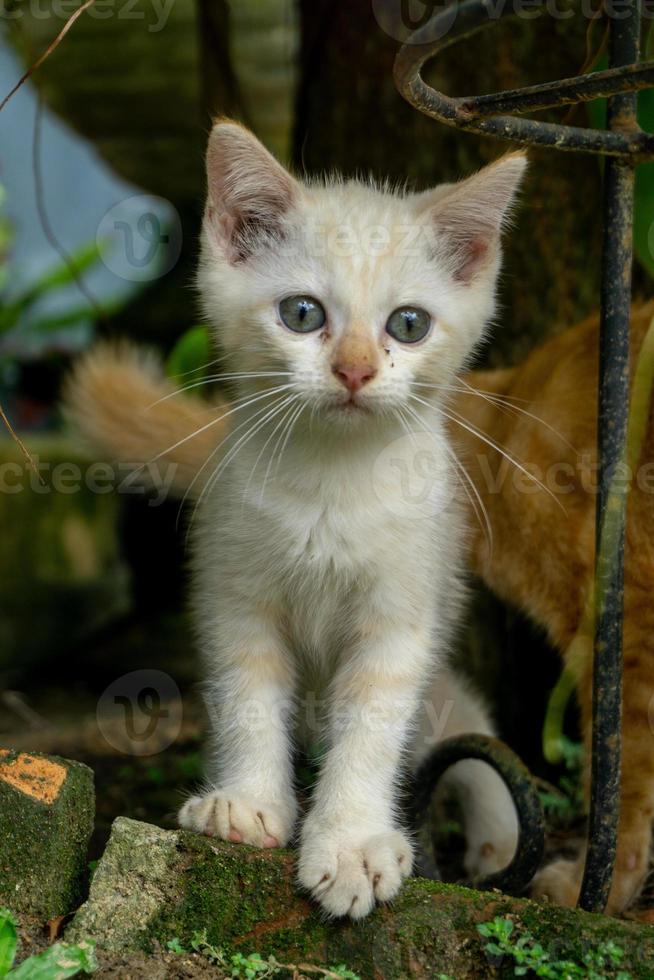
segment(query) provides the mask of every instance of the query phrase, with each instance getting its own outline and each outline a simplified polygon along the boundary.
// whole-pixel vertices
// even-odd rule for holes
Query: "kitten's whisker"
[[[465,478],[465,483],[461,484],[481,529],[485,534],[490,555],[493,551],[493,534],[492,527],[488,513],[482,497],[472,478],[461,461],[457,458],[456,454],[445,439],[444,444],[446,451],[453,463],[457,473]],[[405,406],[417,423],[421,425],[424,431],[429,435],[430,431],[425,422],[410,406]],[[469,491],[472,490],[473,497]]]
[[[201,386],[221,381],[253,379],[276,377],[290,377],[292,372],[260,372],[240,373],[224,374],[209,376],[203,379],[178,388],[161,397],[147,406],[147,410],[171,398],[188,391]]]
[[[503,406],[507,410],[523,415],[542,425],[554,434],[567,448],[576,453],[577,451],[573,445],[555,428],[545,420],[533,413],[517,405],[512,404],[508,396],[505,396],[475,388],[468,383],[462,378],[458,378],[460,382],[470,394],[475,394],[487,401],[491,403],[495,403],[499,407]]]
[[[477,388],[468,384],[462,377],[457,379],[464,387],[457,387],[453,385],[435,384],[430,384],[422,382],[412,382],[417,387],[447,391],[452,393],[477,396],[501,409],[514,412],[525,416],[539,423],[552,432],[571,451],[576,452],[575,447],[555,428],[549,423],[535,414],[512,403],[510,397]],[[526,403],[527,399],[515,399]]]
[[[501,446],[475,426],[467,421],[452,409],[448,410],[440,406],[436,409],[448,419],[458,425],[495,450],[550,496],[565,514],[565,509],[555,494],[540,480]],[[411,398],[430,408],[436,407],[412,393]]]
[[[282,418],[274,430],[276,431],[281,428],[280,434],[270,455],[264,476],[262,487],[260,494],[260,502],[263,500],[267,483],[277,449],[284,434],[285,429],[284,427],[291,414],[295,409],[295,402],[300,396],[298,395],[285,412]]]
[[[232,352],[224,352],[208,362],[195,368],[171,376],[172,380],[183,378],[219,364],[223,363],[234,356]],[[246,352],[250,352],[255,353],[260,352],[265,349],[259,344],[239,347],[239,354]]]
[[[259,418],[255,425],[248,429],[227,452],[217,465],[203,488],[193,508],[186,537],[186,543],[198,510],[205,496],[215,484],[224,470],[235,457],[243,446],[254,436],[270,417],[274,416],[280,409],[279,402],[276,402],[271,409],[269,405],[257,411],[254,416],[246,420],[239,428],[264,412],[266,413],[263,418]],[[213,458],[215,454],[215,449],[209,458]]]
[[[282,424],[286,415],[284,415],[276,424],[264,443],[255,461],[243,491],[243,504],[245,500],[252,479],[260,461],[267,447]],[[293,404],[300,395],[292,394],[285,397],[279,407],[280,413],[288,406]]]
[[[395,412],[401,423],[411,442],[412,446],[416,447],[416,443],[414,434],[411,430],[406,420],[404,413],[400,407],[396,405]]]
[[[292,384],[286,384],[266,391],[237,406],[236,408],[231,408],[216,418],[205,424],[191,433],[179,440],[174,444],[153,457],[149,462],[144,464],[133,472],[137,473],[156,462],[164,456],[172,452],[180,446],[236,412],[245,409],[250,405],[284,390],[291,388]]]
[[[197,367],[175,375],[171,375],[171,379],[174,380],[186,377],[190,375],[214,366],[223,362],[230,356],[229,353],[223,353],[210,361]]]
[[[448,445],[446,449],[459,475],[464,477],[465,483],[461,484],[472,507],[476,518],[486,538],[489,556],[492,557],[494,545],[494,539],[492,525],[486,506],[480,493],[462,461],[458,459],[455,452]]]
[[[186,490],[181,501],[178,513],[178,521],[184,504],[192,489],[198,479],[207,466],[214,458],[224,444],[246,426],[259,416],[269,410],[270,405],[266,404],[258,409],[238,425],[234,428],[230,430],[209,454],[200,468],[199,468]],[[274,393],[279,393],[278,389],[274,389]],[[281,400],[286,396],[280,395]],[[278,404],[277,400],[274,404]]]
[[[290,437],[293,428],[299,417],[306,406],[306,402],[302,400],[297,410],[289,422],[286,433],[275,467],[275,478],[278,473],[282,458]]]
[[[266,406],[266,413],[262,417],[258,419],[254,426],[247,430],[227,452],[215,469],[204,488],[196,506],[196,510],[203,496],[219,479],[225,469],[233,460],[238,453],[265,424],[271,418],[275,416],[280,409],[277,401],[272,407]]]

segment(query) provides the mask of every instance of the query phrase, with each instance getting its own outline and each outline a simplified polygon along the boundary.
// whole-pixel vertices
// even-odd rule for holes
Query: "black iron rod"
[[[654,61],[631,64],[626,68],[621,66],[603,71],[498,93],[468,97],[457,98],[460,110],[474,116],[491,116],[503,113],[522,113],[559,107],[611,96],[618,93],[650,88],[654,85]]]
[[[608,159],[604,169],[604,219],[602,269],[598,430],[599,493],[597,503],[595,590],[596,615],[593,678],[593,718],[591,775],[591,799],[586,863],[579,901],[580,907],[588,911],[602,911],[608,900],[616,851],[619,814],[622,698],[622,629],[623,607],[625,495],[611,484],[625,455],[629,394],[630,309],[632,264],[634,164],[626,160]],[[612,68],[635,63],[639,57],[640,0],[627,0],[628,17],[610,20],[609,60]],[[637,94],[630,93],[613,96],[607,104],[607,124],[611,130],[627,133],[636,129]],[[608,507],[616,508],[620,530],[616,540],[607,536],[605,518]]]

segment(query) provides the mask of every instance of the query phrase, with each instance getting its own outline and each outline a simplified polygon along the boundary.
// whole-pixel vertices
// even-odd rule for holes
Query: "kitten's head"
[[[294,179],[243,126],[222,120],[211,131],[207,157],[208,197],[204,220],[199,280],[205,311],[215,327],[220,348],[226,353],[230,370],[244,376],[237,385],[246,390],[290,386],[277,393],[309,407],[313,416],[334,424],[357,424],[408,404],[412,392],[438,400],[480,338],[494,310],[496,282],[501,258],[500,234],[527,163],[523,153],[507,155],[466,180],[419,194],[399,192],[358,181],[330,180],[322,184],[307,184]]]

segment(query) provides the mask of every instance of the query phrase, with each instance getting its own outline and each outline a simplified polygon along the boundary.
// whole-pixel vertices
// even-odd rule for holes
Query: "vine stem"
[[[5,425],[11,436],[19,447],[28,465],[36,475],[41,485],[45,487],[45,482],[39,471],[34,459],[18,434],[15,430],[0,403],[0,419]]]
[[[46,49],[38,58],[27,70],[4,98],[0,104],[0,112],[13,96],[30,77],[43,63],[57,47],[66,35],[75,22],[81,15],[86,10],[96,1],[94,0],[86,0],[67,20],[61,30]]]

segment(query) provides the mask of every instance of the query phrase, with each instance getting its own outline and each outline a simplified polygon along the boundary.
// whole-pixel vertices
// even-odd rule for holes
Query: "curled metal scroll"
[[[423,80],[421,72],[427,62],[451,46],[504,19],[517,15],[516,11],[507,7],[501,14],[493,12],[486,0],[465,0],[453,8],[448,6],[414,33],[397,53],[394,69],[395,84],[403,97],[419,111],[447,125],[523,145],[542,145],[561,150],[592,152],[610,156],[643,159],[654,157],[654,136],[639,129],[605,131],[520,118],[513,115],[571,104],[654,87],[654,60],[490,95],[452,97],[437,91]]]
[[[500,775],[507,787],[517,810],[519,827],[519,835],[516,853],[507,868],[474,883],[475,887],[483,890],[498,889],[509,894],[518,894],[524,891],[538,869],[543,856],[545,828],[544,814],[534,780],[526,766],[511,749],[498,739],[479,734],[468,734],[445,739],[435,747],[416,772],[410,787],[409,815],[415,830],[425,821],[430,803],[437,784],[446,771],[457,762],[474,759],[487,763]],[[427,877],[440,878],[437,869],[424,855],[419,862],[419,871]]]

